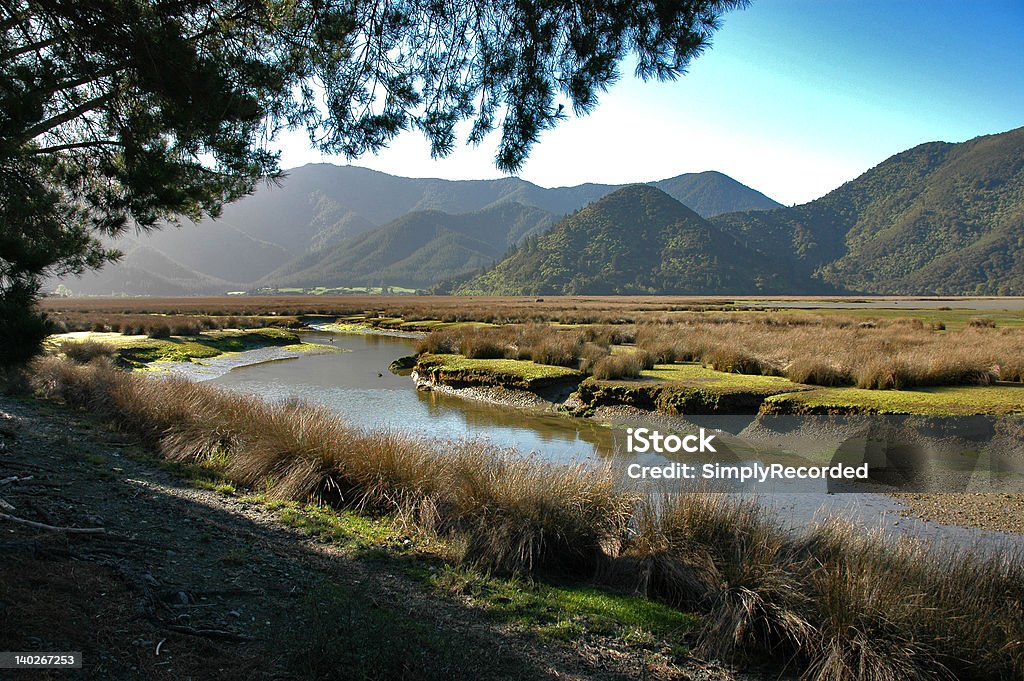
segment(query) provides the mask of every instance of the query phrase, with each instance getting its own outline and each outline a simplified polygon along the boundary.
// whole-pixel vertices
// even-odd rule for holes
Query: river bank
[[[756,681],[767,677],[699,660],[665,637],[691,626],[692,621],[623,597],[487,578],[471,570],[453,571],[434,547],[386,518],[374,519],[260,497],[196,468],[169,464],[131,436],[86,413],[31,399],[0,397],[0,496],[7,505],[0,511],[30,523],[1,519],[0,560],[0,648],[9,651],[77,650],[85,655],[81,679],[140,681],[224,681],[339,678],[478,679],[489,681],[524,679],[621,681],[625,679]],[[5,670],[4,680],[66,679],[67,672]]]

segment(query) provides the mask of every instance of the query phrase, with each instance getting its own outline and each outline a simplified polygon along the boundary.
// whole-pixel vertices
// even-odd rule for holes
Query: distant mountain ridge
[[[315,165],[295,169],[281,187],[267,188],[225,208],[223,218],[194,228],[170,229],[117,242],[127,254],[123,263],[66,283],[76,293],[177,295],[269,287],[398,286],[475,293],[551,292],[582,293],[847,293],[925,295],[1024,295],[1024,127],[959,143],[928,142],[895,155],[817,200],[787,208],[718,172],[696,173],[630,187],[590,184],[548,190],[517,178],[470,181],[401,178],[361,168]]]
[[[398,177],[360,167],[313,164],[291,170],[279,186],[261,187],[252,195],[225,207],[221,218],[158,231],[138,240],[180,268],[194,271],[198,292],[219,293],[218,282],[228,282],[229,288],[251,288],[260,284],[286,285],[304,269],[342,278],[315,282],[305,277],[302,285],[351,285],[408,270],[410,280],[422,281],[435,268],[401,263],[411,255],[375,253],[375,273],[364,267],[349,273],[330,264],[348,261],[341,252],[357,245],[352,240],[375,229],[385,229],[380,238],[385,240],[393,222],[408,216],[411,224],[436,224],[439,218],[452,224],[465,257],[449,259],[455,270],[441,273],[448,277],[500,257],[508,244],[503,242],[498,251],[467,245],[463,216],[493,209],[502,204],[516,204],[546,212],[548,224],[621,187],[617,185],[592,184],[546,189],[515,177],[488,180],[455,181]],[[773,200],[719,172],[690,173],[654,183],[692,204],[695,211],[702,213],[778,207]],[[126,253],[125,261],[102,272],[65,282],[75,292],[110,293],[118,271],[139,270],[134,248],[122,248]],[[125,293],[160,293],[161,277],[143,285],[133,273]],[[443,244],[424,242],[418,259],[425,260],[431,251],[443,250]],[[511,222],[498,231],[513,233],[518,228]],[[520,219],[513,209],[506,214],[513,220]],[[166,293],[178,294],[180,287],[174,285]]]
[[[555,223],[554,215],[544,210],[514,202],[504,202],[473,213],[453,215],[434,210],[409,213],[388,224],[347,240],[337,247],[315,252],[291,262],[267,276],[262,283],[286,287],[315,287],[324,282],[343,282],[348,286],[393,286],[425,289],[441,279],[489,265],[504,255],[510,247],[529,235],[543,233]]]
[[[667,229],[671,219],[649,225],[644,206],[648,198],[634,192],[616,192],[562,222],[529,248],[518,251],[478,276],[454,278],[438,288],[467,294],[562,293],[592,294],[637,292],[658,293],[698,293],[740,294],[754,292],[806,295],[838,292],[913,295],[1024,295],[1024,128],[956,144],[932,142],[901,152],[821,198],[799,206],[717,214],[701,225],[692,218],[682,226],[682,237],[650,243],[651,228]],[[640,250],[622,253],[632,241]],[[608,205],[612,197],[624,205]],[[657,249],[657,257],[641,257]],[[673,247],[673,243],[688,243],[686,248]]]
[[[1024,295],[1024,127],[1004,133],[984,136],[957,144],[931,142],[901,152],[819,199],[800,206],[760,212],[746,212],[717,215],[710,221],[742,242],[756,245],[757,249],[779,265],[817,282],[865,293],[919,295]]]
[[[451,288],[455,294],[526,295],[700,294],[710,291],[728,291],[734,293],[779,293],[797,285],[786,273],[771,270],[755,253],[664,192],[652,185],[632,185],[611,193],[562,221],[548,233],[532,238],[489,271]]]

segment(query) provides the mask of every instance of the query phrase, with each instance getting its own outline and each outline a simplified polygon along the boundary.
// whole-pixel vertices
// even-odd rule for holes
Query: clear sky
[[[588,117],[566,120],[543,136],[518,176],[546,187],[574,185],[586,182],[620,183],[661,179],[688,172],[719,170],[787,205],[813,200],[903,149],[932,140],[955,142],[1024,126],[1024,0],[754,0],[748,9],[727,14],[710,50],[693,62],[687,75],[668,83],[638,81],[625,65],[622,79],[602,96],[598,109]],[[478,147],[461,146],[445,160],[430,160],[428,146],[419,133],[408,132],[393,141],[388,150],[351,161],[311,151],[303,132],[281,137],[283,168],[321,161],[364,166],[401,176],[476,179],[500,177],[492,162],[498,133]]]

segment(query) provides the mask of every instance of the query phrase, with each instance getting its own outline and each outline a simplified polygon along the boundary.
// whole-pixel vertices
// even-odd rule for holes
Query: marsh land
[[[183,642],[194,638],[227,659],[272,643],[263,613],[278,599],[261,580],[276,570],[300,592],[287,611],[313,622],[297,657],[280,656],[261,674],[336,678],[327,650],[341,632],[364,631],[409,644],[358,670],[363,678],[449,678],[470,672],[481,678],[723,678],[783,674],[815,679],[907,677],[1012,678],[1022,670],[1020,595],[1021,494],[833,495],[831,518],[810,507],[828,495],[800,494],[777,504],[695,490],[671,493],[625,489],[615,471],[615,419],[637,418],[656,423],[702,418],[765,419],[794,416],[947,419],[978,415],[1012,424],[1024,414],[1024,304],[1018,299],[877,299],[278,297],[48,300],[46,305],[60,332],[24,380],[23,397],[4,401],[4,458],[8,515],[49,527],[11,521],[18,565],[56,581],[63,561],[80,561],[95,583],[118,581],[118,608],[146,602],[137,634],[124,631],[30,633],[94,651],[109,669],[128,660],[135,677],[185,670],[202,675]],[[151,546],[151,527],[186,522],[196,531],[179,534],[164,556],[150,547],[128,560],[120,542]],[[471,640],[483,650],[513,640],[516,653],[496,653],[486,674],[452,653]],[[400,614],[427,609],[459,623],[435,636],[428,621]],[[99,633],[113,641],[132,636],[131,660],[112,658]],[[58,584],[86,617],[97,615],[80,588]],[[414,649],[437,651],[436,664],[413,663]],[[263,551],[236,546],[241,526]],[[174,663],[152,654],[162,639]],[[251,585],[249,595],[229,593],[240,580]],[[76,482],[47,491],[69,474]],[[28,611],[6,606],[14,621]],[[104,527],[96,536],[71,530]]]

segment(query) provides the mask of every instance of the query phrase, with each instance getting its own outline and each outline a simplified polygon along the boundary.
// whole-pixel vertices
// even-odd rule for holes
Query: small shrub
[[[109,344],[95,341],[85,340],[83,341],[65,341],[60,344],[59,349],[68,359],[80,364],[86,364],[98,357],[112,358],[117,349]]]
[[[791,382],[825,386],[844,386],[853,384],[853,376],[849,370],[825,360],[807,358],[793,361],[785,369],[785,375]]]
[[[624,378],[636,378],[640,376],[644,368],[644,358],[635,353],[620,353],[607,356],[598,361],[593,367],[592,372],[593,377],[600,380],[610,380]]]

